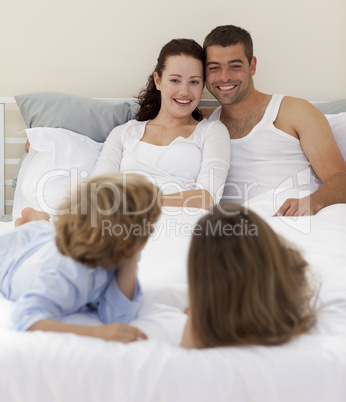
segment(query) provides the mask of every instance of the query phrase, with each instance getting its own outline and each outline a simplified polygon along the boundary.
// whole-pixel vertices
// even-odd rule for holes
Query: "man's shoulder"
[[[307,111],[316,109],[308,100],[301,98],[290,96],[284,96],[282,100],[282,109],[284,109],[288,111],[296,111],[294,112],[303,111]]]
[[[219,107],[206,107],[201,110],[203,117],[204,118],[209,119],[211,116]]]
[[[324,117],[322,112],[319,111],[312,103],[305,99],[289,96],[285,96],[283,97],[278,117],[287,119],[294,123],[305,120],[306,121],[313,120],[318,121],[323,120]]]
[[[290,96],[284,96],[282,100],[277,118],[275,122],[275,126],[285,132],[290,134],[292,131],[292,135],[298,138],[305,132],[307,127],[311,127],[314,125],[322,124],[325,119],[324,115],[310,102],[304,99]]]
[[[214,108],[212,108],[208,109],[208,113],[204,113],[204,110],[203,112],[203,116],[208,119],[209,122],[219,120],[220,118],[221,110],[221,106]]]

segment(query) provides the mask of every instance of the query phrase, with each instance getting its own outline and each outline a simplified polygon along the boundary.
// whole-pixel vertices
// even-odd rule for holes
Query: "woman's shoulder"
[[[111,133],[112,133],[116,131],[123,131],[131,127],[146,125],[147,121],[140,121],[133,119],[132,119],[123,124],[115,126],[112,130]]]
[[[132,119],[125,123],[121,125],[119,125],[113,128],[111,132],[109,133],[108,138],[121,137],[124,135],[128,135],[129,131],[137,133],[140,128],[147,124],[147,121],[140,121]]]
[[[123,125],[132,126],[138,126],[145,125],[149,122],[147,121],[149,120],[141,121],[134,119],[129,120],[127,123],[126,123]]]
[[[226,126],[219,120],[215,120],[203,119],[199,124],[199,128],[202,132],[203,130],[204,135],[214,135],[218,133],[221,135],[229,137],[229,134]]]

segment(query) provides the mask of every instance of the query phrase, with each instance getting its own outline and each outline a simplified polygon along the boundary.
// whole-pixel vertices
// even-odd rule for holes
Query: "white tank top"
[[[275,189],[297,189],[306,195],[306,190],[313,193],[322,184],[313,170],[302,149],[299,140],[275,127],[273,123],[276,119],[284,95],[275,94],[270,101],[262,119],[252,130],[249,134],[242,138],[230,140],[231,144],[231,164],[222,199],[239,203],[243,203],[248,200]],[[218,107],[208,119],[212,120],[219,120],[222,107]]]

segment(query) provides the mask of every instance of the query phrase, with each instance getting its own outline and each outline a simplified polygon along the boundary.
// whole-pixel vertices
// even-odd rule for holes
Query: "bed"
[[[283,198],[293,193],[295,189],[266,193],[250,201],[248,206],[257,212],[279,233],[299,247],[310,264],[314,280],[319,284],[318,323],[311,332],[284,345],[271,347],[232,347],[201,350],[186,350],[178,347],[186,320],[187,293],[186,263],[192,227],[205,212],[197,209],[166,208],[142,254],[139,266],[139,277],[143,290],[143,298],[138,318],[132,323],[146,333],[150,339],[128,345],[69,334],[35,332],[21,333],[7,329],[14,304],[0,296],[0,401],[12,402],[81,401],[85,402],[132,401],[141,402],[170,401],[303,402],[345,402],[346,395],[346,205],[339,204],[328,207],[311,217],[291,218],[271,217]],[[99,138],[92,138],[77,127],[49,122],[43,127],[29,121],[31,99],[25,108],[17,101],[28,127],[27,134],[33,148],[22,164],[18,177],[11,222],[0,222],[0,234],[4,235],[14,228],[13,220],[25,204],[54,212],[63,196],[68,197],[71,186],[87,176],[101,149]],[[327,115],[342,152],[346,151],[346,114],[332,111]],[[69,322],[99,325],[95,316],[76,314],[65,319]],[[133,111],[133,104],[120,102],[116,109],[128,117]]]

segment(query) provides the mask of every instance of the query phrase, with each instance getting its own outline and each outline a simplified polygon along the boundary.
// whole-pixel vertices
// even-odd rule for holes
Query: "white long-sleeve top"
[[[220,200],[228,173],[230,165],[230,141],[227,128],[219,121],[211,122],[205,119],[198,123],[194,131],[188,138],[178,137],[167,146],[158,146],[141,141],[148,121],[142,122],[132,120],[125,124],[114,128],[107,138],[100,156],[92,173],[93,176],[106,173],[122,171],[131,172],[145,175],[157,185],[164,194],[197,189],[204,189],[208,191],[216,204]]]

